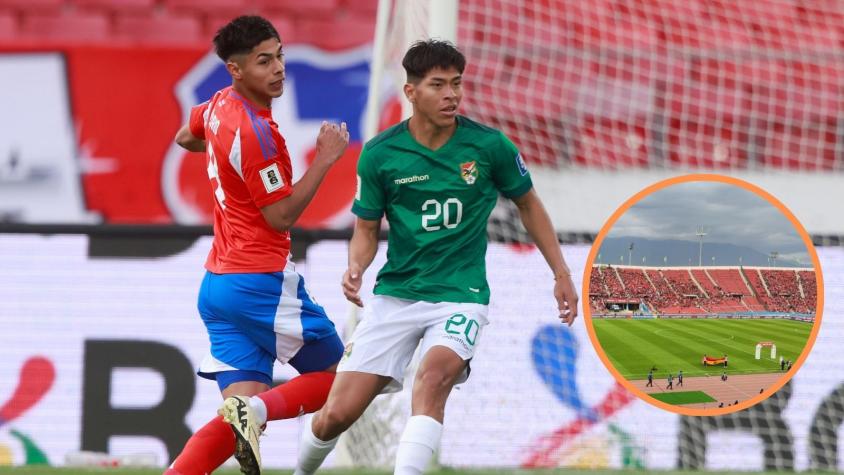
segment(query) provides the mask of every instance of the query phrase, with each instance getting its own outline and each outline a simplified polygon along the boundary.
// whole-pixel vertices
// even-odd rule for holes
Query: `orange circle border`
[[[776,198],[765,190],[749,182],[728,176],[715,174],[688,174],[674,177],[660,181],[643,189],[624,202],[608,219],[597,235],[589,253],[583,275],[582,289],[584,318],[588,334],[595,350],[604,365],[617,381],[641,400],[672,413],[689,416],[713,416],[729,414],[746,409],[770,397],[793,377],[807,358],[815,342],[821,323],[824,305],[824,296],[823,277],[820,262],[809,234],[789,209]],[[606,235],[619,218],[631,207],[650,194],[676,184],[701,181],[718,182],[738,186],[763,198],[780,211],[791,223],[802,239],[812,260],[815,271],[817,290],[817,302],[815,320],[807,342],[792,368],[775,383],[756,396],[730,407],[707,409],[694,409],[665,403],[654,398],[637,388],[619,373],[609,360],[596,335],[592,322],[591,310],[588,299],[590,278],[595,257]]]

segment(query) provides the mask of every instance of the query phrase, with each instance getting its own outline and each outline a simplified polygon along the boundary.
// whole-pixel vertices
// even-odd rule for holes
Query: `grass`
[[[601,346],[609,359],[622,376],[628,379],[645,379],[649,370],[655,366],[654,378],[663,378],[668,372],[675,374],[681,369],[685,377],[721,374],[725,369],[721,366],[703,367],[701,363],[703,355],[717,356],[728,355],[728,374],[747,374],[780,372],[779,354],[794,362],[805,346],[812,328],[810,323],[779,319],[734,320],[728,319],[652,319],[648,320],[608,319],[593,319],[592,323]],[[755,361],[755,345],[762,341],[773,341],[777,347],[777,360],[770,359],[770,349],[762,348],[762,359]]]
[[[698,403],[715,402],[716,400],[704,392],[702,391],[685,391],[681,392],[673,392],[653,393],[649,395],[656,399],[669,404],[676,405]]]

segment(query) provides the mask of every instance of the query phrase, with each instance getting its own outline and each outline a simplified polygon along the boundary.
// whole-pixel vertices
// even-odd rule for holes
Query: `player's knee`
[[[313,424],[314,435],[321,440],[330,440],[335,438],[351,426],[357,417],[346,409],[336,404],[326,404],[317,414],[314,419]]]
[[[447,396],[451,389],[456,378],[455,376],[439,369],[432,369],[419,374],[414,386],[423,394],[435,397],[444,395]]]

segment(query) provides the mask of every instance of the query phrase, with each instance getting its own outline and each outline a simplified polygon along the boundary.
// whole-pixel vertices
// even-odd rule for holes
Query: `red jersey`
[[[207,170],[212,191],[215,197],[214,224],[214,241],[205,265],[209,271],[220,274],[235,273],[257,273],[283,271],[291,253],[289,232],[278,232],[267,223],[261,212],[261,208],[286,197],[292,192],[292,176],[291,163],[285,142],[271,116],[271,111],[252,104],[230,87],[218,91],[209,101],[192,108],[189,123],[190,130],[193,135],[206,141]]]

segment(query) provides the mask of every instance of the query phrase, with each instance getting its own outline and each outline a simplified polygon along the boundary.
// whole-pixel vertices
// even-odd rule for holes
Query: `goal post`
[[[755,359],[759,360],[761,357],[762,348],[765,347],[770,348],[770,358],[775,360],[777,352],[777,348],[775,343],[770,341],[762,342],[757,343],[755,350]]]
[[[409,102],[404,99],[402,89],[404,82],[404,75],[400,62],[405,52],[414,41],[429,38],[437,38],[457,43],[458,0],[379,0],[367,101],[365,119],[364,139],[368,141],[379,132],[379,119],[386,102],[392,97],[399,97],[403,118],[409,117],[412,111]]]

